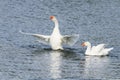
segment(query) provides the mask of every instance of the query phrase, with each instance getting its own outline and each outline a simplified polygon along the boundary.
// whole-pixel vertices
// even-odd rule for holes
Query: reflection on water
[[[37,69],[40,71],[39,74],[42,74],[38,76],[45,78],[43,77],[54,79],[59,79],[63,78],[61,79],[68,77],[72,78],[73,77],[78,77],[82,75],[83,75],[84,63],[80,57],[78,53],[77,55],[74,51],[74,49],[69,50],[67,49],[66,49],[62,51],[54,51],[50,49],[45,49],[41,50],[36,50],[33,52],[34,58],[33,60],[36,61],[32,64],[40,67]]]
[[[98,78],[96,79],[101,79],[101,76],[105,76],[103,77],[105,78],[109,76],[108,74],[110,73],[106,73],[109,71],[107,71],[109,67],[108,68],[109,64],[109,57],[101,57],[89,56],[84,57],[86,58],[85,61],[85,72],[84,70],[85,77],[90,78],[94,78],[92,79],[96,78],[94,79]]]
[[[120,43],[120,36],[119,38],[120,30],[120,0],[65,0],[0,0],[0,80],[46,80],[55,79],[55,80],[59,78],[63,80],[63,79],[74,80],[81,78],[86,79],[92,78],[97,79],[104,79],[108,80],[111,79],[115,80],[116,79],[120,80]],[[60,28],[61,34],[80,34],[80,37],[77,43],[71,48],[75,49],[69,49],[62,51],[53,51],[50,49],[43,49],[51,46],[41,44],[34,41],[37,40],[31,36],[21,35],[18,30],[22,30],[26,32],[38,33],[46,35],[50,35],[53,29],[54,23],[49,20],[49,15],[54,15],[57,17],[60,24]],[[112,56],[104,57],[92,57],[84,56],[84,52],[82,52],[80,45],[82,41],[86,41],[86,40],[91,42],[94,45],[99,43],[103,43],[109,44],[109,47],[114,47],[114,50],[110,52]]]
[[[60,78],[61,78],[61,71],[60,67],[62,62],[61,63],[62,59],[61,52],[59,51],[51,51],[50,54],[50,59],[51,57],[50,62],[50,72],[51,76],[53,79]]]

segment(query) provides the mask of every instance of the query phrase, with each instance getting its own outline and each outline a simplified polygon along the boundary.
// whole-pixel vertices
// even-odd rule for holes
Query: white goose
[[[84,42],[80,45],[85,46],[87,46],[87,51],[86,49],[85,55],[91,55],[100,56],[104,56],[109,54],[109,50],[110,51],[114,48],[105,48],[105,44],[100,44],[96,46],[91,47],[91,43],[89,42]]]
[[[62,45],[65,44],[67,44],[71,46],[76,43],[79,37],[79,35],[78,34],[72,35],[65,35],[63,36],[60,34],[58,21],[55,16],[50,16],[50,20],[52,20],[55,24],[55,26],[51,35],[49,36],[39,34],[25,33],[21,31],[19,31],[23,34],[31,35],[38,38],[39,40],[37,41],[44,43],[50,44],[53,50],[58,50],[59,49],[63,50],[63,49]]]

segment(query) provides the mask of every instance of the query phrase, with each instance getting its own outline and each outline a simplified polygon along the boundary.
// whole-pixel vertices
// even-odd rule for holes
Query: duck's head
[[[91,43],[87,41],[85,42],[84,42],[80,45],[85,46],[89,46],[90,44]]]
[[[56,21],[56,17],[54,16],[50,16],[50,20],[55,21]]]

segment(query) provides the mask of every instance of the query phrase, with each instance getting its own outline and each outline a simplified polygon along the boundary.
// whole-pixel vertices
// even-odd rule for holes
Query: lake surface
[[[58,80],[83,80],[83,79],[87,80],[91,79],[106,80],[120,80],[120,0],[0,0],[0,80],[51,80],[49,79]],[[61,51],[55,51],[51,50],[50,46],[46,45],[36,42],[34,37],[20,34],[19,31],[20,30],[31,33],[37,33],[47,35],[51,34],[54,27],[54,23],[48,18],[52,15],[55,15],[59,22],[61,34],[65,35],[65,34],[69,35],[74,34],[80,34],[80,37],[78,41],[75,45],[71,47],[67,46],[64,46],[65,50]],[[81,47],[81,43],[84,41],[88,41],[92,43],[92,45],[96,45],[100,43],[106,43],[108,47],[114,47],[114,49],[110,52],[109,56],[101,57],[89,56],[85,56],[84,53],[86,49],[85,47]]]

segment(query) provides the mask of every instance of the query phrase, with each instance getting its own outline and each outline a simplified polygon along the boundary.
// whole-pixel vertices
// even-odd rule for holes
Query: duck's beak
[[[85,45],[86,47],[85,43],[86,42],[84,42],[80,45],[84,47]]]

